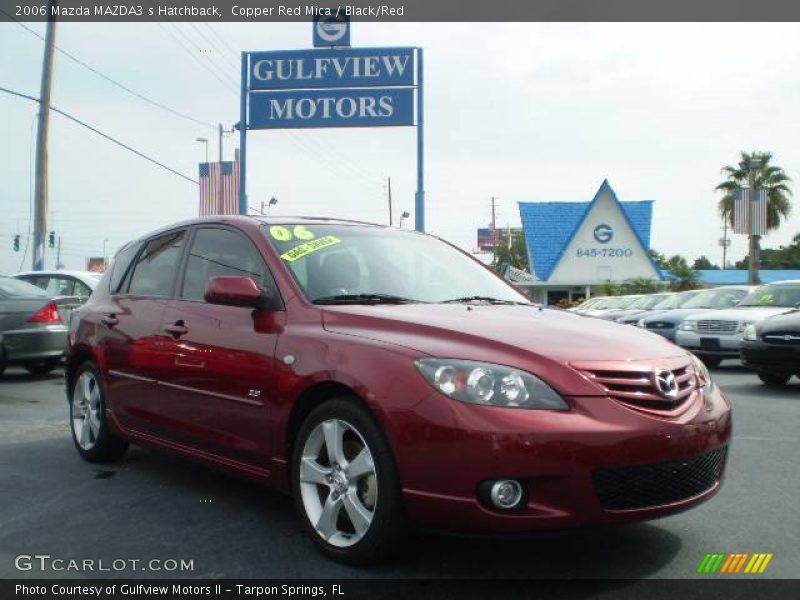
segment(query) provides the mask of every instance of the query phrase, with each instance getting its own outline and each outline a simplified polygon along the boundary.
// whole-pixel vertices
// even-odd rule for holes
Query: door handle
[[[109,327],[113,327],[119,323],[118,318],[113,314],[107,314],[100,318],[102,323]]]
[[[167,325],[163,327],[164,331],[169,333],[176,337],[179,337],[188,333],[188,328],[184,325],[183,321],[180,320],[171,325]]]

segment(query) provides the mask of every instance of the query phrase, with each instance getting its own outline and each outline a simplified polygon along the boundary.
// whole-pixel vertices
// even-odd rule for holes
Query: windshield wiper
[[[415,303],[420,301],[412,299],[389,294],[373,293],[363,293],[359,294],[343,294],[319,297],[312,301],[316,304],[325,304],[329,305],[344,304],[398,304]]]
[[[441,301],[444,303],[457,303],[480,302],[484,302],[492,304],[513,305],[533,305],[530,303],[499,299],[487,296],[473,295],[475,296],[468,296]]]

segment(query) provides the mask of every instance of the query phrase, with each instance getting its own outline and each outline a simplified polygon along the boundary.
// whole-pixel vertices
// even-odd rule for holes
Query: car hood
[[[691,315],[699,313],[705,313],[713,311],[715,309],[701,308],[692,308],[690,309],[674,309],[666,311],[658,311],[658,312],[646,315],[645,322],[656,321],[654,320],[660,321],[677,323]]]
[[[800,311],[796,310],[791,311],[771,317],[761,322],[758,330],[762,333],[800,331]]]
[[[542,359],[561,363],[597,361],[622,361],[671,358],[686,355],[685,351],[654,334],[628,326],[558,310],[540,309],[536,306],[504,305],[410,304],[406,305],[349,306],[326,306],[322,315],[325,330],[383,341],[433,356],[498,362]]]
[[[781,314],[793,310],[791,307],[738,307],[729,309],[705,311],[699,317],[705,320],[722,320],[744,322],[742,321],[756,322],[774,315]]]

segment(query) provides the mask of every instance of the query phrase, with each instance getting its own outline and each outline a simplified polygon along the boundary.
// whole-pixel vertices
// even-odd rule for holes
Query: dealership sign
[[[248,129],[278,129],[316,127],[407,126],[414,124],[414,50],[410,48],[374,48],[376,49],[314,50],[250,53],[248,75]]]
[[[415,196],[415,224],[417,230],[424,230],[422,48],[406,47],[378,48],[349,48],[349,21],[317,18],[313,25],[313,45],[329,47],[300,50],[243,52],[241,69],[240,132],[240,184],[239,213],[247,214],[246,187],[246,139],[248,130],[348,127],[417,126],[417,190]]]

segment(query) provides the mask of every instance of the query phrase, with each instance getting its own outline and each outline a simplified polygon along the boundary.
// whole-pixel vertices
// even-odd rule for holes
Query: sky
[[[681,253],[691,260],[703,254],[720,264],[721,221],[716,210],[721,166],[735,162],[741,150],[768,150],[800,187],[800,78],[800,24],[720,24],[394,23],[354,22],[351,37],[352,46],[422,46],[425,51],[425,176],[427,230],[471,251],[476,248],[475,230],[490,222],[490,197],[498,197],[498,225],[519,225],[518,201],[590,200],[606,177],[622,200],[655,199],[651,246],[668,255]],[[230,126],[238,120],[238,51],[310,48],[311,23],[113,24],[59,23],[56,44],[117,81],[158,102],[207,123]],[[387,178],[391,178],[395,224],[402,211],[410,211],[413,224],[416,152],[414,127],[393,128],[254,131],[248,135],[248,200],[255,209],[272,197],[279,199],[272,214],[332,216],[388,223]],[[153,229],[198,214],[197,186],[149,163],[54,113],[50,132],[49,227],[61,238],[64,267],[83,269],[87,257],[113,253],[120,245]],[[216,130],[181,118],[141,101],[57,53],[51,103],[194,179],[206,149],[195,138],[208,137],[212,161],[217,155]],[[0,93],[0,274],[30,268],[31,253],[12,252],[13,235],[21,233],[23,251],[30,227],[31,171],[37,104]],[[38,97],[43,42],[15,23],[0,23],[0,85]],[[786,223],[762,241],[763,248],[787,244],[800,229],[799,207]],[[728,259],[737,261],[747,252],[744,236],[734,236]],[[239,137],[225,137],[225,158],[230,160]],[[44,24],[32,23],[27,26],[43,35]],[[47,267],[55,266],[54,254],[48,250]]]

